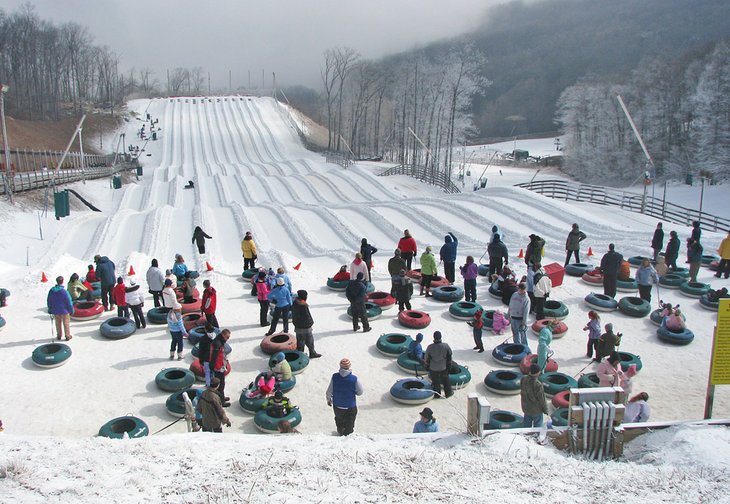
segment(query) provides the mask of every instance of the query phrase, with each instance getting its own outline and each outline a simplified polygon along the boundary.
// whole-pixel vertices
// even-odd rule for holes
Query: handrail
[[[405,165],[401,164],[392,167],[378,174],[378,176],[405,175],[413,177],[417,179],[442,188],[447,193],[452,194],[461,193],[461,191],[449,178],[445,172],[430,169],[422,166]]]
[[[124,171],[137,169],[138,164],[128,162],[115,165],[115,166],[88,168],[84,170],[78,169],[65,169],[59,170],[53,185],[57,186],[87,179],[92,179],[108,177],[120,172]],[[13,175],[12,180],[8,179],[11,183],[12,191],[15,193],[44,188],[50,186],[53,178],[53,171],[49,170],[37,171],[18,172]],[[0,194],[5,194],[5,173],[0,173]]]
[[[595,185],[574,183],[556,179],[549,179],[516,184],[515,186],[527,189],[551,198],[569,201],[587,202],[604,205],[616,206],[626,210],[647,215],[690,227],[693,221],[699,221],[702,228],[711,231],[725,231],[730,230],[730,219],[725,218],[699,210],[688,208],[658,198],[647,196],[642,206],[643,195]]]

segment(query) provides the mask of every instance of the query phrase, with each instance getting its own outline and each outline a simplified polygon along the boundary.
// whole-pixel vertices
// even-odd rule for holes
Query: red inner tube
[[[554,395],[552,399],[552,403],[555,408],[566,408],[569,406],[569,402],[570,390],[564,390]]]
[[[201,364],[199,359],[195,359],[191,364],[189,370],[197,377],[204,378],[204,370]],[[231,367],[230,362],[226,362],[226,368],[225,375],[227,376],[231,371]]]
[[[381,307],[388,306],[395,304],[395,300],[389,293],[376,291],[368,295],[367,300],[372,303]]]
[[[520,366],[520,371],[524,374],[528,374],[530,365],[537,362],[538,356],[537,354],[529,354],[521,361]],[[558,371],[559,366],[555,360],[548,358],[544,372],[553,372]]]
[[[95,302],[81,302],[74,304],[74,308],[73,315],[74,318],[81,318],[92,317],[96,316],[100,314],[104,311],[103,305],[99,301]]]
[[[404,325],[408,327],[417,328],[423,328],[429,325],[431,321],[430,317],[427,313],[419,311],[411,310],[405,310],[407,311],[400,312],[398,316],[399,321]]]
[[[183,317],[183,323],[186,331],[190,332],[194,328],[200,326],[204,326],[206,322],[206,318],[199,313],[186,313]]]
[[[279,352],[284,352],[292,350],[296,350],[296,338],[294,335],[287,333],[276,333],[272,335],[264,337],[260,345],[261,349],[266,353],[270,355]]]
[[[182,313],[199,312],[201,311],[201,300],[199,299],[194,299],[192,303],[181,303],[182,309]]]
[[[551,319],[543,319],[535,322],[532,326],[533,332],[539,333],[541,329],[545,327]],[[568,329],[567,325],[560,320],[559,325],[553,328],[553,334],[561,334],[567,331]]]

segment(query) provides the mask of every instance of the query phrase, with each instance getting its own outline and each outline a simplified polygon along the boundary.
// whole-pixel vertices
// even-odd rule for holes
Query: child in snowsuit
[[[482,340],[482,332],[484,324],[482,317],[483,313],[483,310],[479,309],[475,311],[473,321],[467,322],[473,329],[473,337],[476,346],[472,350],[478,350],[479,354],[484,352],[484,348]]]
[[[599,359],[598,344],[601,334],[600,317],[597,312],[591,310],[588,314],[589,320],[583,330],[588,332],[587,352],[585,357],[591,358],[598,363]]]
[[[126,299],[126,287],[123,282],[123,278],[118,276],[117,281],[117,285],[113,288],[112,295],[114,302],[117,306],[117,316],[120,317],[129,318],[129,310]]]
[[[395,287],[395,297],[398,304],[398,309],[401,313],[404,309],[411,310],[412,308],[410,301],[411,297],[413,294],[413,285],[410,279],[406,275],[406,270],[400,270],[398,279],[396,280]]]
[[[503,334],[505,329],[510,326],[510,322],[503,312],[496,310],[493,315],[493,319],[492,330],[495,334],[499,335]]]
[[[268,416],[275,418],[285,418],[295,408],[287,397],[285,397],[281,391],[277,390],[273,398],[269,399],[263,406]]]

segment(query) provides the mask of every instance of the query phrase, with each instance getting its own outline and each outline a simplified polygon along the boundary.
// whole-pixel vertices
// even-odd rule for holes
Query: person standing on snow
[[[566,267],[569,263],[571,254],[574,255],[576,263],[580,263],[579,253],[580,249],[580,243],[588,237],[579,229],[578,223],[572,224],[572,229],[568,235],[566,241],[566,253],[567,251],[564,267]]]
[[[130,286],[125,289],[126,293],[126,301],[132,313],[135,323],[137,329],[142,328],[146,328],[146,320],[143,312],[144,300],[144,296],[139,286],[134,279],[130,279]]]
[[[222,405],[222,400],[218,390],[220,383],[219,378],[212,378],[210,382],[210,386],[205,389],[197,403],[196,410],[202,415],[202,428],[203,432],[209,432],[222,433],[222,425],[231,426],[231,422],[228,418]]]
[[[690,239],[694,241],[699,243],[700,241],[701,235],[701,231],[700,222],[698,221],[693,221],[692,224],[692,230]]]
[[[367,312],[365,303],[367,295],[367,286],[364,280],[364,276],[363,272],[358,272],[357,276],[354,280],[350,280],[345,292],[347,298],[350,303],[350,309],[352,317],[353,332],[357,332],[360,328],[359,323],[362,322],[363,332],[369,332],[371,329],[367,316]]]
[[[393,257],[390,258],[388,262],[388,271],[391,278],[391,295],[395,297],[395,293],[397,286],[399,282],[400,270],[407,270],[406,262],[402,259],[400,249],[395,249]]]
[[[215,313],[217,306],[217,293],[214,287],[212,287],[210,280],[206,279],[203,283],[204,289],[201,302],[201,311],[205,317],[207,322],[211,324],[214,327],[219,328],[219,324]]]
[[[722,241],[719,248],[717,250],[720,256],[721,260],[720,260],[716,274],[714,276],[719,279],[724,273],[724,278],[727,279],[730,277],[730,230],[728,230],[728,234]]]
[[[315,351],[312,327],[314,323],[309,308],[308,301],[308,292],[304,289],[297,291],[297,298],[294,299],[291,310],[292,312],[292,322],[294,326],[297,344],[297,350],[303,352],[306,345],[310,359],[318,358],[322,356]]]
[[[457,256],[458,240],[452,232],[448,232],[444,239],[444,244],[440,250],[440,259],[444,265],[444,275],[451,285],[453,285],[455,278],[455,264]]]
[[[537,363],[541,372],[544,372],[549,358],[553,351],[550,348],[553,338],[553,331],[561,323],[557,320],[550,320],[540,331],[538,337],[538,350],[537,352],[538,356]]]
[[[101,256],[97,254],[94,259],[96,266],[96,276],[101,285],[101,298],[105,311],[113,310],[115,302],[110,294],[116,283],[115,264],[106,256]]]
[[[357,278],[358,273],[362,273],[363,280],[367,282],[369,277],[368,269],[367,265],[364,260],[361,252],[357,252],[354,259],[351,263],[349,268],[350,278],[351,280]]]
[[[651,243],[651,247],[653,250],[653,261],[656,262],[659,254],[663,248],[664,244],[664,233],[661,221],[657,225],[653,235]]]
[[[411,235],[408,229],[404,230],[404,236],[399,240],[397,248],[401,251],[401,255],[406,263],[406,268],[408,271],[412,269],[412,261],[415,256],[417,252],[417,245],[415,239]]]
[[[526,327],[527,318],[530,311],[530,301],[526,291],[526,284],[520,283],[517,291],[511,297],[509,304],[508,312],[514,343],[527,346]]]
[[[412,308],[410,300],[413,294],[413,284],[410,279],[406,275],[405,269],[402,269],[399,273],[398,279],[394,291],[394,296],[398,304],[398,310],[400,314],[404,309],[411,310]]]
[[[434,397],[440,398],[443,385],[444,395],[447,399],[453,395],[452,387],[448,376],[452,361],[452,351],[449,345],[442,341],[442,335],[440,331],[433,332],[433,343],[428,346],[425,353],[425,366],[428,371],[434,393]]]
[[[72,339],[70,327],[70,316],[74,310],[73,303],[70,295],[63,285],[64,281],[64,277],[60,276],[56,278],[56,285],[49,290],[47,297],[47,307],[49,312],[55,321],[56,333],[56,339],[60,341],[63,330],[66,340]]]
[[[540,320],[544,319],[544,308],[546,300],[549,296],[552,286],[552,282],[549,276],[545,272],[539,263],[533,264],[535,271],[533,278],[533,287],[534,309],[536,320]]]
[[[205,254],[205,239],[212,239],[212,237],[208,235],[204,232],[200,226],[196,226],[192,238],[192,243],[196,243],[198,249],[200,254]]]
[[[692,282],[697,282],[697,275],[701,266],[703,251],[703,247],[700,242],[689,238],[687,241],[687,261],[689,264],[689,274],[690,272],[689,281]]]
[[[489,271],[488,275],[491,279],[492,274],[498,274],[502,271],[503,267],[509,264],[508,257],[508,249],[502,240],[500,234],[496,233],[487,248],[487,252],[489,257]]]
[[[611,242],[608,252],[601,258],[600,268],[603,278],[604,294],[612,298],[616,297],[617,282],[618,274],[621,263],[623,260],[623,256],[619,253],[615,251],[615,245]]]
[[[358,413],[356,397],[362,395],[364,391],[361,383],[358,378],[351,371],[351,363],[349,359],[343,358],[340,362],[338,372],[332,375],[326,393],[327,404],[333,408],[337,431],[339,436],[346,436],[354,432],[355,421]]]
[[[530,365],[529,374],[522,377],[520,383],[521,405],[524,416],[522,428],[542,427],[543,423],[543,414],[549,414],[543,384],[538,380],[541,373],[540,367],[534,363]]]
[[[465,301],[470,302],[476,302],[477,298],[476,286],[478,274],[478,267],[474,261],[473,256],[467,256],[465,265],[460,267],[460,271],[464,281]]]
[[[670,231],[670,239],[667,245],[665,252],[665,262],[670,271],[674,271],[678,268],[676,262],[678,258],[680,246],[680,242],[676,231]]]
[[[278,277],[276,281],[276,285],[267,296],[269,302],[275,305],[270,328],[266,335],[269,336],[275,333],[278,324],[279,318],[283,318],[283,332],[287,333],[289,326],[289,314],[292,302],[292,298],[291,291],[287,287],[283,277]]]
[[[652,267],[648,258],[643,258],[642,262],[636,272],[635,277],[638,287],[640,298],[646,300],[647,302],[651,302],[651,293],[653,286],[658,283],[658,276],[656,270]]]
[[[268,294],[270,293],[270,289],[267,280],[266,272],[262,270],[258,274],[257,278],[254,284],[256,289],[257,297],[260,307],[260,326],[264,327],[268,325],[268,313],[269,305]]]
[[[148,285],[149,292],[153,297],[154,307],[161,307],[162,292],[164,288],[165,276],[159,266],[157,259],[152,259],[150,268],[146,271],[146,278]]]
[[[255,263],[257,259],[257,251],[255,243],[252,237],[252,233],[249,231],[247,231],[244,238],[241,243],[241,247],[244,260],[244,270],[251,269],[255,269]]]
[[[117,277],[117,285],[113,288],[112,295],[114,301],[117,306],[117,316],[120,317],[129,318],[129,310],[126,299],[126,287],[122,277]]]
[[[534,234],[529,235],[530,241],[526,248],[524,259],[526,265],[529,266],[536,263],[540,263],[542,259],[543,250],[545,243],[544,239]]]
[[[372,256],[377,253],[378,249],[368,243],[366,238],[362,238],[361,243],[360,253],[364,262],[366,266],[367,272],[367,281],[372,282],[371,272],[372,264]]]
[[[421,268],[421,286],[420,295],[424,295],[424,289],[425,291],[425,297],[432,297],[430,291],[432,279],[438,272],[435,257],[432,252],[432,248],[428,245],[420,258]]]

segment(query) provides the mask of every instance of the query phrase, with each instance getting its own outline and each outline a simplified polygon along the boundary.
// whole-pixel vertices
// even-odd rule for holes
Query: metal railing
[[[126,162],[117,165],[82,169],[63,169],[59,171],[55,178],[54,185],[61,185],[88,179],[94,179],[108,177],[120,172],[130,170],[136,170],[139,165],[135,162]],[[53,170],[38,170],[16,173],[12,177],[7,180],[10,184],[11,189],[15,193],[44,188],[51,185],[51,181],[53,177]],[[6,174],[0,173],[0,194],[6,194]]]
[[[439,171],[421,166],[406,165],[400,164],[382,172],[377,176],[402,175],[407,175],[428,183],[442,188],[447,193],[454,194],[462,192],[450,179],[445,172]]]
[[[622,209],[651,216],[675,223],[690,226],[693,221],[699,221],[703,229],[714,231],[725,231],[730,230],[730,220],[710,213],[680,206],[662,199],[653,197],[647,195],[645,201],[641,194],[629,192],[598,186],[568,182],[562,180],[552,179],[516,184],[516,187],[521,187],[554,199],[559,199],[567,201],[588,202],[603,205],[615,206]]]
[[[63,151],[34,150],[22,149],[9,149],[9,154],[11,166],[11,170],[17,173],[41,170],[43,166],[49,169],[55,169],[58,163],[63,156]],[[89,167],[95,167],[108,166],[112,164],[114,159],[114,155],[89,154],[83,153],[84,166]],[[78,152],[69,152],[61,168],[66,169],[81,168],[81,161],[82,155]],[[0,148],[0,157],[3,161],[0,165],[0,171],[5,171],[4,162],[4,150]]]

